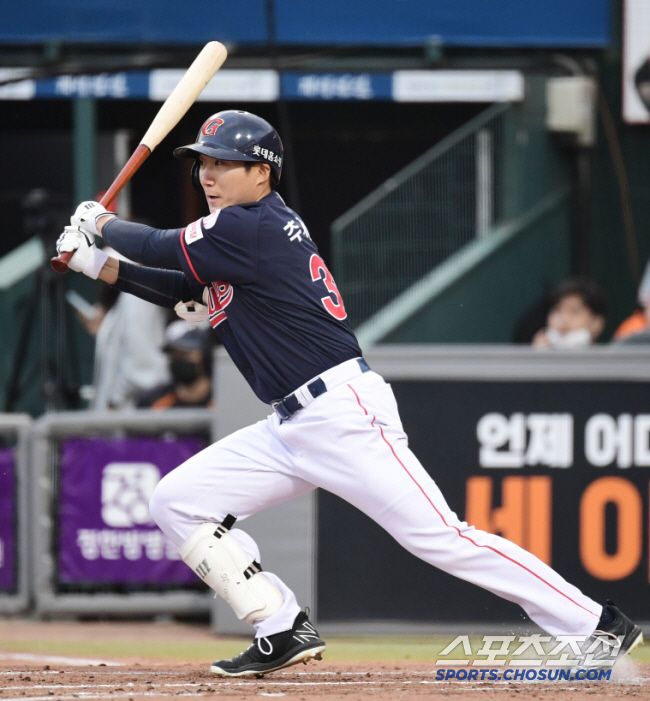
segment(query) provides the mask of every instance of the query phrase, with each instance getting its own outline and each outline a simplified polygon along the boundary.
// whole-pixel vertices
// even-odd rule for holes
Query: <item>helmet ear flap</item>
[[[199,171],[200,164],[197,158],[192,165],[191,170],[191,181],[193,186],[195,190],[202,194],[204,192],[200,182]]]

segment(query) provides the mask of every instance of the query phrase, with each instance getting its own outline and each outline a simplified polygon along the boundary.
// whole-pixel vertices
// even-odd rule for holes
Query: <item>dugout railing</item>
[[[507,192],[505,185],[505,153],[512,140],[508,127],[510,104],[497,103],[488,108],[438,143],[390,178],[332,223],[334,273],[345,300],[350,323],[355,327],[364,322],[392,299],[469,242],[490,238],[494,224],[501,221],[507,209],[503,203]]]
[[[30,602],[30,588],[29,565],[30,538],[29,497],[30,482],[29,465],[29,442],[32,419],[26,414],[0,414],[0,435],[2,439],[0,474],[0,613],[5,614],[21,613],[28,609]]]
[[[148,498],[158,479],[210,442],[213,431],[214,412],[207,409],[185,409],[160,412],[145,410],[103,412],[87,411],[50,414],[34,422],[32,437],[32,464],[33,486],[31,502],[32,542],[32,574],[36,614],[43,616],[60,614],[132,616],[195,614],[209,611],[211,593],[178,558],[177,550],[154,525],[148,513]]]
[[[363,346],[378,343],[507,343],[511,341],[513,324],[553,286],[570,274],[572,249],[571,198],[573,189],[572,162],[567,151],[558,147],[544,121],[546,75],[527,75],[525,105],[494,104],[463,125],[377,188],[332,224],[332,270],[345,302],[348,319]]]

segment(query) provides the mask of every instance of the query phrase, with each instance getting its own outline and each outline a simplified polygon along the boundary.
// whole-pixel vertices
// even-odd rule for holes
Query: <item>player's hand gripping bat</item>
[[[108,206],[114,199],[153,150],[180,120],[226,59],[227,51],[224,45],[216,41],[211,41],[203,48],[159,110],[141,141],[106,193],[101,200],[102,206]],[[51,267],[60,274],[68,270],[68,263],[74,252],[64,252],[51,260]]]

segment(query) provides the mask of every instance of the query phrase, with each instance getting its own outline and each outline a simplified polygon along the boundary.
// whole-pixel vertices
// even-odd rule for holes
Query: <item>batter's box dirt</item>
[[[634,652],[644,663],[626,657],[618,662],[609,681],[538,682],[472,681],[437,680],[436,654],[449,642],[449,635],[439,641],[435,636],[330,638],[322,661],[296,665],[261,678],[218,678],[208,672],[211,660],[238,652],[251,641],[214,636],[207,626],[142,622],[0,620],[0,699],[20,699],[24,701],[81,701],[99,699],[119,701],[143,701],[193,697],[248,701],[275,698],[303,701],[371,701],[449,698],[461,700],[517,696],[517,701],[570,701],[581,701],[618,696],[647,696],[650,670],[644,650]]]
[[[282,697],[307,701],[336,700],[399,699],[449,697],[456,699],[472,699],[517,694],[518,701],[529,699],[563,701],[580,701],[592,696],[605,697],[644,694],[650,671],[647,667],[625,660],[609,681],[593,682],[515,682],[495,681],[471,682],[437,681],[435,668],[425,669],[421,664],[416,666],[360,665],[310,664],[275,673],[262,678],[215,678],[202,665],[190,664],[169,668],[153,663],[148,669],[142,666],[67,668],[47,669],[24,665],[0,670],[0,699],[27,699],[31,701],[65,701],[101,699],[124,699],[128,701],[167,699],[175,697],[222,697],[245,700]]]

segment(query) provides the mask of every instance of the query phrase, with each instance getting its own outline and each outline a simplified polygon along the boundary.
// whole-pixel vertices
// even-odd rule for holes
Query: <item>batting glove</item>
[[[63,232],[57,241],[56,248],[58,254],[65,252],[75,252],[68,263],[69,268],[77,272],[81,272],[92,279],[97,279],[101,270],[109,257],[105,252],[97,248],[94,242],[94,238],[77,226],[66,226]]]
[[[115,216],[114,213],[108,211],[104,206],[97,202],[93,201],[83,201],[77,208],[71,219],[71,225],[79,227],[85,232],[96,236],[100,236],[97,226],[97,220],[102,216],[108,215]]]

